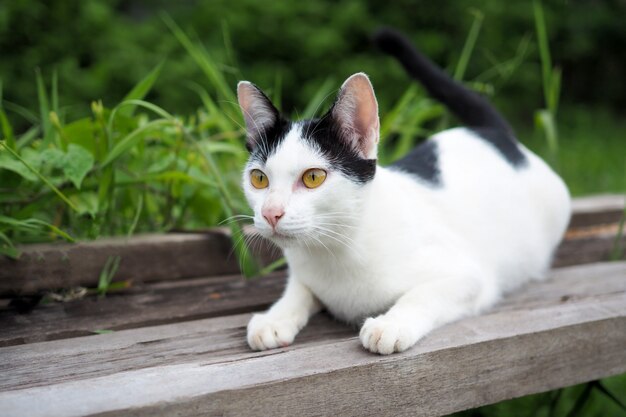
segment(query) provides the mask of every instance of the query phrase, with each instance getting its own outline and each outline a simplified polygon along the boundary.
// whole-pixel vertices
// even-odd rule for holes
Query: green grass
[[[619,120],[616,116],[602,110],[579,107],[562,109],[559,124],[559,150],[557,156],[557,168],[574,196],[602,193],[626,193],[626,120]],[[522,130],[519,135],[521,141],[527,146],[545,159],[550,161],[551,150],[545,140],[542,132],[538,132],[531,129]]]

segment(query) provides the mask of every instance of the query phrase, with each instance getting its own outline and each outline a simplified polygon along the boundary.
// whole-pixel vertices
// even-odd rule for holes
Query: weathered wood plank
[[[244,314],[174,324],[128,330],[92,337],[65,340],[2,348],[0,362],[0,370],[10,370],[10,377],[0,380],[0,391],[20,389],[47,385],[51,382],[72,381],[150,367],[203,361],[204,366],[232,361],[242,358],[259,358],[276,352],[252,352],[245,343],[245,330],[250,314]],[[297,349],[316,344],[349,338],[354,335],[355,329],[334,320],[327,314],[320,314],[314,318],[298,337]]]
[[[0,346],[5,346],[91,335],[97,330],[117,330],[234,314],[264,309],[279,297],[283,290],[285,281],[284,272],[277,272],[262,278],[248,281],[238,275],[158,282],[137,286],[119,294],[109,294],[105,299],[93,296],[64,303],[54,302],[39,306],[27,314],[19,314],[11,310],[0,310]]]
[[[15,294],[32,294],[42,290],[80,286],[96,286],[101,271],[110,256],[120,256],[122,260],[117,279],[130,279],[136,282],[148,282],[238,273],[238,267],[232,252],[230,236],[221,228],[205,233],[176,233],[164,235],[154,235],[136,236],[129,239],[111,238],[88,243],[47,245],[30,245],[22,248],[23,254],[20,260],[16,261],[0,256],[0,297]],[[574,213],[570,228],[577,228],[618,222],[624,212],[624,196],[597,196],[573,200]],[[589,241],[578,240],[570,245],[570,239],[565,241],[563,250],[557,257],[555,265],[569,265],[579,263],[580,254],[576,251],[589,251],[582,259],[586,262],[606,260],[614,241],[606,233],[595,236],[588,236]],[[275,259],[278,252],[266,242],[259,248],[258,254],[266,264]]]
[[[231,249],[230,239],[224,234],[214,233],[205,234],[177,234],[136,236],[128,239],[106,238],[92,242],[83,242],[75,244],[38,244],[21,247],[22,254],[19,262],[4,257],[0,259],[0,294],[14,293],[27,294],[43,289],[65,288],[82,285],[87,286],[96,286],[100,273],[109,257],[120,256],[121,260],[116,278],[133,280],[137,282],[213,275],[233,274],[238,271],[236,261],[233,256],[229,256]]]
[[[574,229],[570,229],[567,234],[564,241],[559,246],[555,254],[552,265],[554,267],[558,267],[596,262],[610,260],[621,260],[626,259],[626,229],[622,230],[622,234],[618,239],[619,227],[616,223],[602,227],[591,227]],[[616,251],[615,245],[619,245]]]
[[[573,199],[572,204],[573,215],[570,224],[570,228],[575,228],[601,224],[615,223],[619,222],[623,215],[626,205],[626,195],[620,195],[606,194],[604,195],[597,195],[584,197],[580,197]]]
[[[294,415],[318,415],[325,412],[347,415],[437,415],[616,374],[626,372],[626,262],[563,269],[553,280],[535,284],[505,300],[499,308],[482,316],[465,319],[434,331],[412,349],[402,354],[384,357],[366,353],[346,328],[335,328],[336,332],[318,337],[313,326],[307,340],[300,339],[291,347],[263,353],[246,352],[243,336],[247,315],[205,320],[81,338],[79,343],[71,339],[0,349],[0,368],[5,376],[0,394],[0,408],[14,416],[129,415]],[[321,323],[321,328],[329,328],[329,323]]]

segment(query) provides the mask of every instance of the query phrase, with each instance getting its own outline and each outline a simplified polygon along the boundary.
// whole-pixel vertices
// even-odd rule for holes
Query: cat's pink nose
[[[277,206],[271,206],[269,207],[264,207],[262,210],[262,214],[266,221],[273,227],[271,228],[276,228],[278,221],[285,215],[284,208]]]

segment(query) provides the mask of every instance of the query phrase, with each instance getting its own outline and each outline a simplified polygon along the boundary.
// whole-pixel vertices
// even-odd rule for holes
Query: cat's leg
[[[308,288],[293,277],[290,277],[283,295],[267,312],[254,315],[247,326],[247,340],[250,347],[255,350],[266,350],[290,345],[299,331],[305,326],[311,316],[320,311],[321,305],[317,298]]]
[[[442,265],[439,270],[431,270],[430,274],[436,274],[424,280],[402,296],[398,300],[386,313],[374,318],[370,317],[364,323],[360,332],[360,340],[364,347],[372,352],[382,354],[390,354],[394,352],[401,352],[409,348],[430,331],[442,325],[479,312],[481,310],[494,304],[498,297],[495,281],[478,268],[471,267],[468,263],[459,264],[453,261],[454,265]]]

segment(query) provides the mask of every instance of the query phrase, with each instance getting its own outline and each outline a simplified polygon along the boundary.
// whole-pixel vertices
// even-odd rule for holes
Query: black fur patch
[[[430,140],[426,140],[412,150],[402,158],[390,166],[415,175],[429,184],[438,187],[443,185],[438,161],[439,157],[438,147],[435,141]]]
[[[310,141],[313,145],[318,147],[322,153],[331,163],[333,167],[335,167],[345,175],[357,182],[362,184],[371,181],[374,177],[376,170],[376,159],[366,159],[361,157],[356,150],[354,150],[342,136],[342,132],[338,125],[329,114],[321,118],[305,121],[302,126],[302,133],[305,139]]]
[[[251,146],[249,141],[246,146],[251,155],[250,154],[250,159],[256,160],[263,164],[267,161],[268,157],[275,152],[277,148],[282,142],[292,127],[293,123],[279,116],[278,121],[271,127],[267,129],[253,141],[257,144]]]
[[[495,147],[498,151],[511,165],[517,169],[527,166],[527,159],[520,149],[517,141],[510,132],[501,129],[489,128],[475,128],[470,129],[481,138]]]

